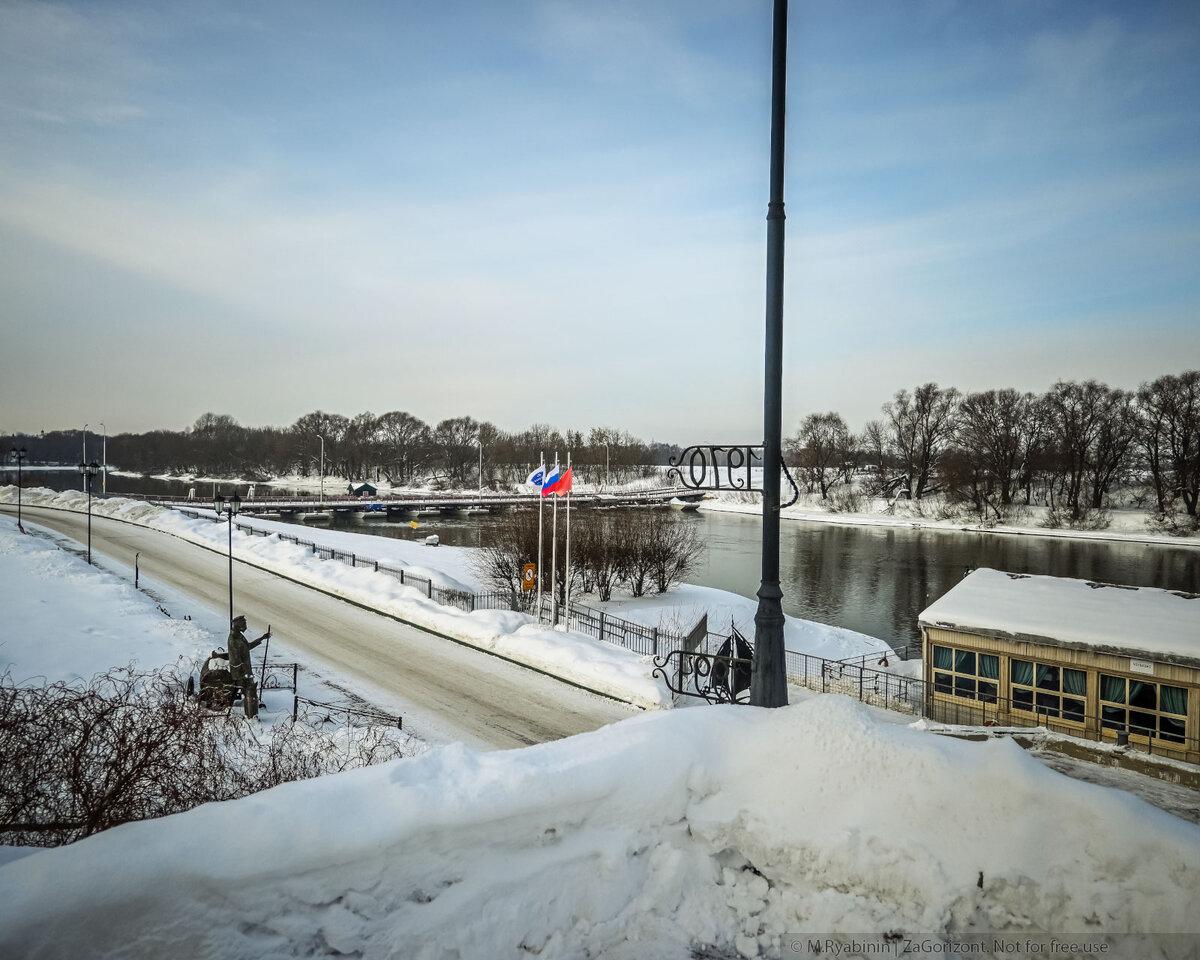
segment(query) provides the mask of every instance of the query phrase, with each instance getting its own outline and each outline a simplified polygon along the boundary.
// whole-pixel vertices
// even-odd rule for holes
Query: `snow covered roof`
[[[1174,662],[1200,667],[1200,597],[1156,588],[1119,586],[1067,578],[1011,574],[985,568],[975,570],[920,614],[919,622],[923,626],[1123,655]]]

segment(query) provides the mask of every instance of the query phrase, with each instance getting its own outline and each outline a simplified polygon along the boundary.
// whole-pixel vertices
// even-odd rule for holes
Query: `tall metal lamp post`
[[[779,573],[780,507],[782,456],[782,352],[784,248],[784,138],[787,31],[787,0],[774,0],[772,65],[770,196],[768,205],[764,417],[762,573],[755,619],[756,629],[749,702],[757,706],[774,707],[787,705],[786,665],[784,650],[784,619]]]
[[[27,452],[25,447],[18,448],[14,446],[11,451],[11,456],[15,459],[18,469],[18,528],[23,534],[22,517],[22,463],[27,457]]]
[[[87,563],[92,564],[91,537],[92,503],[92,480],[100,471],[100,465],[94,461],[90,463],[79,463],[78,468],[85,482],[88,498],[88,528],[87,551]]]
[[[102,459],[101,463],[102,469],[102,495],[107,497],[107,455],[106,453],[107,439],[106,425],[101,421],[102,435]]]
[[[228,535],[229,591],[229,617],[231,624],[233,619],[233,583],[232,550],[232,526],[233,518],[239,511],[241,503],[240,497],[236,493],[227,501],[219,494],[214,496],[214,508],[219,522],[223,512],[227,514]]]
[[[324,440],[323,436],[317,435],[320,442],[320,502],[323,506],[323,496],[325,473]]]

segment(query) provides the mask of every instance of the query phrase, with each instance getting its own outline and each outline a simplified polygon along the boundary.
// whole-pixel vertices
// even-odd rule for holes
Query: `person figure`
[[[234,685],[242,690],[245,715],[250,718],[256,717],[259,707],[256,687],[254,683],[250,651],[270,635],[270,630],[255,640],[249,642],[244,634],[248,624],[245,615],[239,615],[232,621],[227,643],[230,671]]]

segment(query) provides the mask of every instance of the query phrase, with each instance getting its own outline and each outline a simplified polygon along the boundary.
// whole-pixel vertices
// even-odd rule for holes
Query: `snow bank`
[[[116,666],[135,665],[151,669],[169,664],[182,657],[190,661],[198,652],[224,643],[224,636],[216,638],[193,621],[169,619],[127,582],[82,561],[45,540],[15,533],[15,520],[0,521],[0,584],[20,584],[17,595],[5,591],[4,628],[0,636],[0,672],[9,671],[15,684],[26,685],[41,678],[50,682],[87,680]]]
[[[0,952],[28,957],[159,956],[277,957],[330,955],[492,958],[656,957],[796,955],[789,944],[804,936],[895,934],[965,941],[1039,934],[1086,936],[1092,944],[1129,932],[1180,933],[1196,930],[1193,908],[1200,891],[1200,830],[1119,792],[1071,781],[1042,767],[1009,741],[958,742],[875,721],[868,711],[844,698],[827,696],[775,711],[728,707],[650,714],[567,740],[516,751],[480,755],[456,745],[383,766],[281,787],[240,801],[209,805],[178,816],[121,827],[68,847],[35,854],[0,868]],[[1109,955],[1123,955],[1115,938]]]

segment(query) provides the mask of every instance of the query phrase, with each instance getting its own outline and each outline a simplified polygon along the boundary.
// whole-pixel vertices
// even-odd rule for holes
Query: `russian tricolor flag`
[[[570,468],[560,474],[559,466],[555,465],[547,475],[542,488],[542,497],[552,494],[560,496],[569,492],[572,488],[572,472]]]

